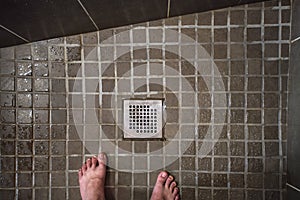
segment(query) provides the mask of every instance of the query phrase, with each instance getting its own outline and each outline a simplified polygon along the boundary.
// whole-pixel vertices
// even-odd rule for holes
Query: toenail
[[[165,178],[167,175],[166,173],[162,173],[161,176]]]
[[[169,176],[169,179],[172,180],[174,178],[171,176]]]

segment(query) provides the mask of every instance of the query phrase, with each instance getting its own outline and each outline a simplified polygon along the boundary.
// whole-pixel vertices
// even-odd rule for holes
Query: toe
[[[172,177],[174,176],[168,176],[168,178],[167,178],[165,186],[168,188],[169,188],[174,178]]]
[[[177,194],[175,198],[175,200],[179,200],[180,198],[179,199],[179,194]]]
[[[82,173],[85,173],[87,169],[87,167],[85,163],[82,165],[81,171],[82,169]]]
[[[175,181],[172,182],[170,188],[172,192],[176,186],[177,185]]]
[[[80,168],[78,171],[78,177],[80,181],[83,175],[82,170]]]
[[[160,172],[160,173],[157,178],[156,184],[161,184],[161,185],[165,184],[166,180],[168,176],[168,173],[164,171]]]
[[[174,196],[178,194],[179,192],[179,190],[176,186],[173,191],[173,194]]]
[[[86,165],[88,169],[91,167],[92,162],[90,158],[86,160]]]
[[[107,164],[107,157],[105,153],[101,152],[98,156],[99,167],[103,167],[102,168],[106,166]]]
[[[91,162],[92,163],[91,167],[94,169],[96,167],[97,163],[98,162],[97,157],[92,157]]]

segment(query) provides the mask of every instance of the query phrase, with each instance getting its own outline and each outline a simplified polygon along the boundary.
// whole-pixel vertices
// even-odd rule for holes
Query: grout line
[[[266,148],[265,141],[265,130],[264,126],[265,122],[264,118],[265,112],[264,91],[265,93],[265,78],[264,74],[265,68],[264,64],[265,54],[265,42],[264,38],[265,26],[265,22],[264,18],[265,12],[264,12],[266,8],[265,9],[265,4],[263,1],[262,5],[261,14],[261,33],[262,47],[261,45],[262,51],[262,66],[261,70],[262,78],[262,83],[261,104],[262,109],[261,112],[261,116],[262,134],[261,141],[262,145],[262,149],[263,165],[263,172],[265,172],[265,168],[266,168],[265,164],[266,160],[266,151],[265,146]],[[265,188],[265,173],[263,173],[262,176],[262,184],[263,198],[264,200],[266,195]]]
[[[77,1],[80,5],[89,18],[92,22],[94,26],[97,30],[98,32],[99,30],[99,29],[97,25],[87,10],[81,2],[82,1],[78,0]]]
[[[279,184],[281,187],[283,180],[282,181],[283,170],[283,159],[282,140],[282,126],[281,122],[282,116],[282,95],[283,97],[282,90],[282,78],[281,73],[278,79],[279,83],[279,91],[280,93],[279,98],[279,102],[278,121],[278,136],[279,154],[280,159],[279,162]],[[282,27],[281,22],[282,16],[281,1],[278,2],[280,8],[278,14],[278,19],[279,23],[278,24],[279,28],[278,39],[279,40],[278,57],[281,58],[282,52],[281,53],[282,43],[282,39],[281,41],[282,35]],[[284,191],[280,190],[280,200],[283,200],[283,192]],[[279,62],[278,71],[280,74],[281,70],[281,62]]]
[[[24,38],[11,30],[7,28],[2,25],[0,25],[0,27],[4,29],[10,33],[21,39],[26,42],[29,43],[30,41]]]
[[[287,186],[299,192],[300,192],[300,189],[288,183],[286,183]]]
[[[167,18],[171,17],[170,16],[170,12],[171,0],[168,0],[167,11]]]

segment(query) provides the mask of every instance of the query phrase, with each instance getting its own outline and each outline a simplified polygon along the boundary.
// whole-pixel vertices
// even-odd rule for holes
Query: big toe
[[[98,160],[100,168],[101,167],[105,167],[107,164],[107,157],[105,153],[101,152],[98,156]]]
[[[166,181],[168,177],[168,173],[164,171],[160,172],[160,173],[157,178],[156,184],[161,184],[161,185],[165,184]]]

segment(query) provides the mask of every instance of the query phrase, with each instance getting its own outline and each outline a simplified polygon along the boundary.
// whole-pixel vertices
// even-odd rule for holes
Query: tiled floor
[[[178,182],[183,199],[285,199],[286,168],[287,90],[290,24],[290,1],[272,1],[267,2],[190,15],[131,26],[46,41],[4,49],[0,49],[1,129],[0,196],[6,199],[80,199],[77,177],[77,170],[85,159],[101,151],[105,151],[109,158],[109,169],[107,181],[107,193],[110,199],[149,199],[158,171],[164,168],[172,173]],[[165,102],[165,117],[164,140],[122,140],[122,99],[133,98],[163,98]]]

